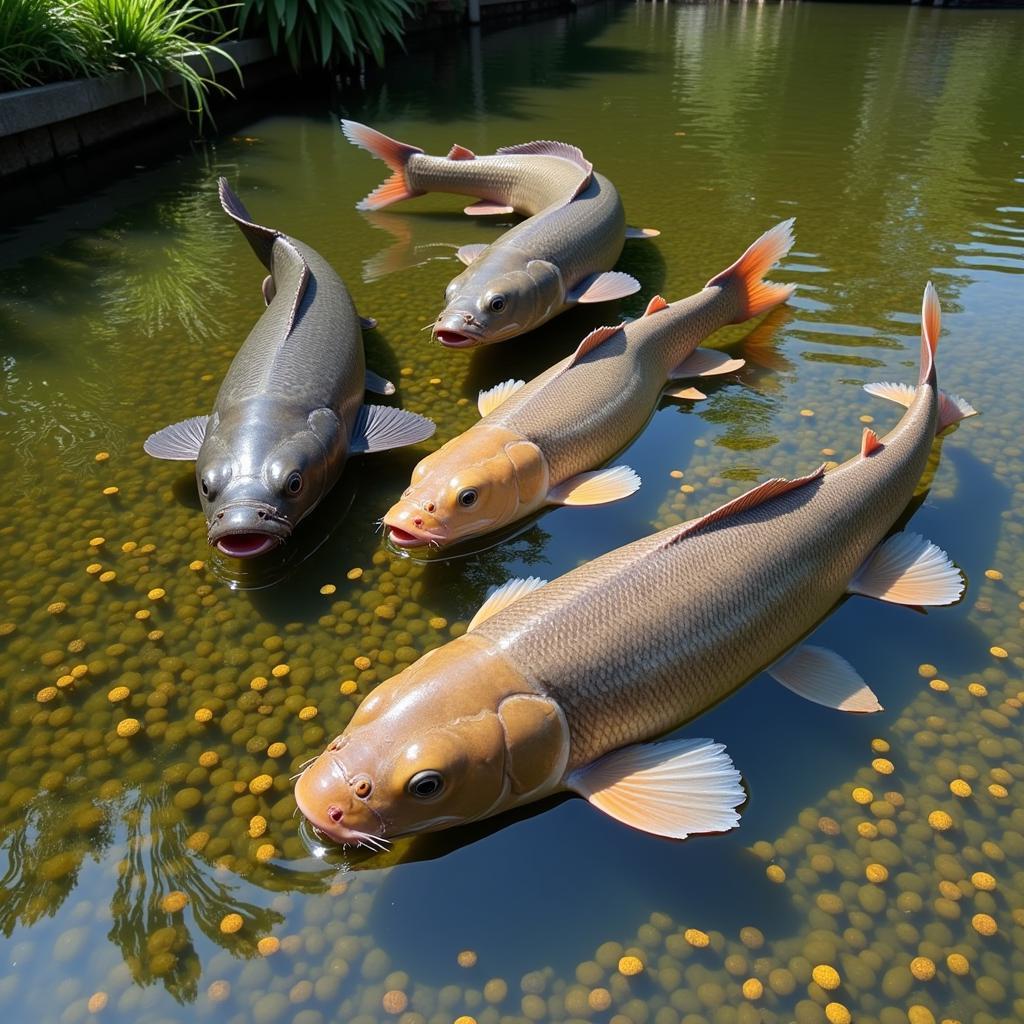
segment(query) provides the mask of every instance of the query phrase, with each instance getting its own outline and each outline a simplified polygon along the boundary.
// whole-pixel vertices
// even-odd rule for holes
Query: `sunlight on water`
[[[273,115],[173,163],[113,181],[95,201],[53,211],[0,238],[0,465],[5,483],[0,584],[0,918],[0,1004],[38,1021],[450,1024],[596,1020],[627,1024],[822,1022],[970,1021],[991,1024],[1024,1018],[1024,695],[1021,400],[1024,242],[1021,14],[842,5],[596,5],[564,19],[492,33],[398,60],[384,84],[313,110]],[[576,799],[553,800],[483,824],[395,844],[386,854],[329,848],[295,815],[291,777],[340,730],[372,687],[463,630],[490,588],[517,574],[552,578],[609,549],[707,511],[771,475],[793,476],[856,453],[864,424],[888,430],[900,411],[861,391],[868,380],[914,381],[921,289],[931,278],[944,302],[940,379],[982,412],[937,444],[912,526],[951,553],[969,580],[963,602],[925,615],[853,598],[816,635],[855,664],[887,707],[873,717],[836,716],[759,677],[684,730],[726,743],[751,793],[738,831],[676,844],[627,830]],[[571,351],[590,328],[697,290],[769,226],[796,215],[797,248],[773,277],[800,285],[791,304],[715,339],[748,365],[711,383],[701,404],[664,403],[623,457],[645,481],[633,499],[607,507],[551,510],[500,538],[485,538],[451,558],[408,558],[384,545],[376,524],[424,453],[476,421],[476,392],[511,377],[529,378]],[[162,425],[209,410],[226,367],[260,311],[262,269],[216,200],[216,176],[225,174],[258,219],[308,243],[330,260],[379,329],[366,335],[367,366],[396,382],[401,406],[434,418],[439,431],[427,444],[358,461],[280,556],[242,567],[208,550],[191,465],[149,461],[141,442]],[[655,242],[628,242],[619,266],[644,283],[620,308],[580,307],[525,338],[470,354],[444,350],[426,340],[461,244],[495,239],[506,225],[462,216],[463,201],[436,194],[376,215],[353,207],[387,172],[340,136],[338,112],[437,154],[458,142],[479,153],[540,137],[574,142],[621,190],[629,223],[661,229]]]

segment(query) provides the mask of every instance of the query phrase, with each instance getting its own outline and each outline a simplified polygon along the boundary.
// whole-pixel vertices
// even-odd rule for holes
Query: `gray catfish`
[[[925,292],[921,371],[918,386],[869,385],[867,390],[910,406],[898,425],[882,439],[865,429],[859,454],[830,472],[766,482],[701,518],[667,529],[598,558],[550,583],[515,581],[490,597],[463,635],[428,654],[375,689],[359,706],[345,730],[296,782],[297,805],[318,829],[337,841],[380,848],[389,838],[474,821],[563,790],[578,792],[611,817],[648,832],[675,838],[733,828],[744,796],[738,773],[721,745],[702,739],[651,740],[706,710],[763,669],[800,696],[843,711],[879,711],[879,701],[850,664],[829,650],[801,642],[848,592],[913,606],[952,604],[964,590],[960,573],[939,548],[913,533],[887,534],[904,511],[925,468],[936,432],[975,412],[961,399],[938,392],[933,359],[939,326],[938,302],[930,284]]]
[[[795,286],[773,284],[762,277],[770,266],[785,255],[793,243],[791,219],[763,234],[733,265],[709,281],[701,292],[670,304],[656,295],[641,318],[615,326],[598,328],[582,340],[576,352],[528,382],[509,380],[479,395],[482,420],[422,460],[414,470],[410,486],[384,517],[391,542],[400,547],[441,547],[506,526],[549,504],[595,505],[626,497],[639,487],[639,477],[626,466],[596,469],[640,432],[667,386],[671,395],[692,401],[703,398],[703,393],[678,381],[737,371],[744,361],[696,346],[719,327],[755,316],[788,298]]]
[[[391,407],[362,404],[364,388],[390,395],[395,387],[365,368],[361,328],[373,324],[359,319],[345,285],[326,261],[310,247],[280,232],[255,224],[224,178],[219,179],[221,207],[235,220],[268,273],[261,286],[267,307],[231,363],[210,415],[193,417],[156,431],[143,444],[147,453],[157,458],[196,462],[196,480],[207,521],[209,542],[227,555],[242,558],[263,554],[289,538],[296,524],[313,509],[337,481],[349,454],[378,451],[419,442],[434,434],[434,423],[422,416]]]
[[[352,120],[341,120],[346,138],[386,162],[394,174],[357,205],[370,211],[428,192],[450,192],[477,197],[481,200],[465,210],[471,214],[517,213],[529,218],[503,234],[495,243],[462,246],[457,255],[469,268],[448,284],[445,306],[433,325],[433,336],[446,347],[467,348],[502,341],[528,332],[576,303],[600,302],[625,297],[639,290],[640,284],[628,274],[611,271],[621,252],[626,237],[649,238],[659,234],[653,229],[627,229],[621,200],[612,182],[595,171],[578,148],[561,142],[536,141],[498,149],[495,155],[479,156],[456,144],[446,157],[431,156]]]

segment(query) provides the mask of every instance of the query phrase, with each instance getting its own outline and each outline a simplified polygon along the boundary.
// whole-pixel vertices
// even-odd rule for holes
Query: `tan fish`
[[[666,388],[674,396],[695,401],[704,395],[679,381],[735,371],[744,362],[697,346],[718,328],[753,317],[790,297],[794,286],[771,284],[762,276],[793,244],[791,219],[766,232],[731,266],[711,280],[701,292],[670,304],[657,295],[639,320],[591,331],[573,354],[527,383],[511,379],[479,395],[478,406],[483,419],[416,465],[410,486],[383,518],[393,544],[403,547],[442,547],[508,525],[548,505],[596,505],[626,497],[640,486],[640,478],[627,466],[597,469],[641,431]]]
[[[463,245],[456,254],[469,268],[447,285],[445,308],[433,323],[433,336],[446,347],[465,348],[498,342],[528,332],[573,305],[617,299],[635,293],[641,285],[628,274],[611,271],[621,252],[626,237],[651,238],[659,233],[652,229],[627,229],[621,199],[610,181],[595,171],[578,148],[561,142],[536,141],[499,149],[494,155],[480,156],[456,144],[445,157],[432,156],[356,122],[342,119],[342,129],[347,139],[384,161],[394,173],[356,207],[372,211],[427,192],[448,192],[477,197],[479,201],[464,211],[471,215],[516,213],[529,218],[503,234],[494,244]]]
[[[899,423],[882,439],[865,429],[860,454],[825,475],[821,468],[797,480],[772,479],[710,513],[611,552],[544,586],[538,580],[516,581],[489,597],[465,635],[430,653],[376,689],[362,702],[345,730],[296,782],[297,805],[318,830],[337,841],[378,846],[391,838],[480,819],[562,790],[575,791],[612,817],[642,830],[676,838],[735,827],[744,794],[738,773],[721,745],[701,738],[648,742],[712,706],[762,669],[803,697],[837,709],[870,713],[881,705],[851,665],[832,651],[799,643],[849,593],[912,606],[952,604],[964,590],[961,575],[941,550],[913,533],[886,536],[911,499],[929,457],[934,435],[975,411],[961,399],[938,392],[933,358],[939,330],[938,300],[929,284],[924,298],[921,371],[917,388],[894,384],[869,385],[866,390],[909,406]]]

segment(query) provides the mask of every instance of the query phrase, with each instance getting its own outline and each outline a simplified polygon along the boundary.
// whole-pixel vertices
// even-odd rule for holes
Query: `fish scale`
[[[553,484],[604,462],[636,436],[650,417],[671,369],[683,361],[712,332],[732,322],[740,312],[739,284],[710,287],[691,297],[672,303],[657,313],[625,324],[620,331],[567,369],[573,357],[562,360],[501,404],[487,419],[534,442],[545,452]]]
[[[454,160],[419,154],[411,157],[407,170],[410,186],[419,191],[440,191],[491,199],[502,199],[518,213],[533,216],[555,203],[564,203],[578,187],[582,172],[580,167],[562,158],[535,155],[525,156],[512,154],[476,157],[472,160]]]
[[[268,329],[251,333],[233,361],[219,392],[214,408],[219,411],[235,403],[273,394],[308,409],[323,407],[334,408],[350,430],[362,401],[365,361],[359,319],[347,290],[328,263],[310,247],[291,238],[286,245],[275,239],[273,254],[274,277],[278,290],[264,314]],[[296,253],[305,261],[311,275],[297,313],[295,325],[290,332],[286,329],[303,265]],[[331,302],[317,302],[318,290],[329,289]],[[339,345],[330,340],[341,338],[357,339],[355,343]]]
[[[601,557],[548,584],[478,625],[472,634],[489,641],[540,690],[555,699],[566,715],[572,740],[568,772],[620,747],[664,732],[715,704],[808,633],[842,597],[850,577],[883,537],[909,501],[926,462],[935,425],[935,391],[923,385],[928,392],[885,440],[885,448],[870,459],[855,459],[814,481],[669,545],[680,528],[675,526]]]

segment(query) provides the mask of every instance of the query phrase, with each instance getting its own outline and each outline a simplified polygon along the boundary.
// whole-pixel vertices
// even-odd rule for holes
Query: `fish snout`
[[[328,748],[296,781],[294,795],[298,809],[316,830],[333,841],[343,845],[361,845],[365,838],[380,833],[379,824],[365,806],[355,799],[341,764]]]
[[[472,312],[456,310],[443,312],[438,318],[433,327],[433,337],[443,345],[450,348],[468,348],[485,343],[482,333],[484,325]]]
[[[284,542],[292,532],[292,525],[274,506],[260,501],[243,499],[232,502],[217,510],[209,521],[208,542],[229,557],[248,558],[263,554]]]
[[[435,508],[434,502],[426,502],[421,505],[404,499],[396,503],[383,517],[383,523],[387,527],[389,540],[398,547],[411,548],[442,545],[447,539],[447,529],[434,514]]]

